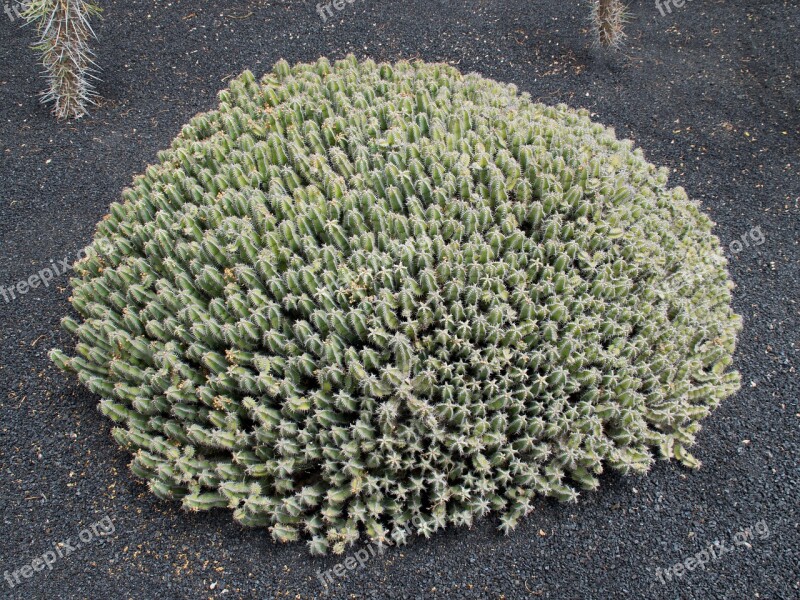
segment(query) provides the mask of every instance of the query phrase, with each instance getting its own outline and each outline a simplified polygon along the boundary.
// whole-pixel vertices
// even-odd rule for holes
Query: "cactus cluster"
[[[728,371],[741,319],[730,310],[731,285],[712,223],[680,188],[667,188],[667,172],[648,163],[639,149],[590,119],[587,112],[538,104],[514,88],[440,64],[359,62],[351,56],[332,64],[327,59],[292,67],[283,60],[259,81],[246,71],[219,94],[219,109],[196,116],[109,210],[84,258],[76,264],[71,301],[81,319],[65,318],[62,325],[80,340],[71,356],[54,349],[50,357],[102,398],[100,410],[115,422],[114,438],[133,453],[132,469],[160,498],[180,500],[190,511],[227,506],[242,524],[268,527],[276,541],[306,540],[313,553],[340,552],[364,533],[375,541],[402,543],[411,532],[427,536],[449,524],[466,525],[493,511],[506,532],[531,510],[537,494],[573,502],[581,489],[595,489],[603,469],[644,473],[657,455],[697,466],[688,451],[704,417],[739,386],[739,373]]]

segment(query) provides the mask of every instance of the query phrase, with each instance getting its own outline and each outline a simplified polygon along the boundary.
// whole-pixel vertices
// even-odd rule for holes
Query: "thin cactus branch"
[[[621,0],[593,0],[592,21],[594,31],[597,43],[604,47],[618,48],[625,39],[624,25],[628,20],[628,13],[626,7]]]
[[[36,26],[38,41],[32,46],[40,55],[48,85],[42,96],[42,103],[53,103],[53,113],[59,119],[78,118],[86,114],[89,106],[95,104],[97,96],[92,80],[96,80],[97,67],[88,41],[95,36],[90,23],[90,18],[102,12],[97,4],[81,0],[32,0],[26,3],[23,16],[27,23]]]

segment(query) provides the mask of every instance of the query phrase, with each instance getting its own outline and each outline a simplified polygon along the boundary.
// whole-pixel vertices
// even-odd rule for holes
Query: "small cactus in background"
[[[97,96],[92,81],[95,77],[96,70],[89,42],[94,35],[89,20],[102,11],[97,4],[81,0],[30,0],[24,5],[23,19],[36,27],[38,42],[32,47],[40,53],[49,87],[42,94],[42,103],[53,103],[53,113],[59,119],[78,118],[86,114],[88,106],[94,104]]]
[[[506,532],[531,510],[536,494],[574,502],[580,489],[594,490],[604,469],[643,473],[657,456],[699,466],[689,452],[704,417],[739,386],[739,374],[728,370],[741,320],[731,309],[730,281],[712,223],[680,188],[667,188],[668,170],[648,164],[641,151],[589,119],[588,111],[537,104],[514,88],[440,64],[359,62],[353,58],[292,67],[283,60],[259,82],[247,71],[219,94],[219,109],[195,117],[98,225],[95,241],[76,265],[71,302],[81,318],[65,317],[63,327],[79,339],[73,355],[53,349],[51,359],[101,397],[100,410],[116,423],[114,438],[134,455],[130,468],[160,498],[180,500],[189,511],[228,506],[241,524],[268,527],[276,541],[307,540],[312,553],[339,552],[361,536],[398,543],[495,512]]]
[[[604,47],[618,48],[622,43],[626,35],[624,32],[624,24],[628,20],[628,16],[625,5],[619,0],[593,0],[592,19],[592,24],[596,40],[598,44]]]

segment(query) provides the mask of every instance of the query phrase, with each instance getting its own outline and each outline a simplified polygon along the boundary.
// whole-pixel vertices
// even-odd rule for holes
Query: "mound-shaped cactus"
[[[50,356],[102,398],[101,410],[118,424],[113,436],[134,454],[132,469],[161,498],[179,499],[190,510],[229,506],[242,524],[267,526],[278,541],[306,538],[313,552],[340,551],[364,532],[374,540],[402,542],[410,532],[428,535],[448,524],[471,524],[474,517],[496,512],[505,531],[530,511],[536,494],[575,501],[579,488],[594,489],[605,466],[623,472],[645,472],[656,454],[696,466],[686,448],[693,443],[701,419],[739,386],[738,372],[727,372],[741,319],[732,312],[725,262],[709,221],[679,188],[667,188],[667,172],[644,161],[643,154],[580,111],[536,104],[515,89],[441,64],[358,62],[352,59],[291,67],[282,60],[259,82],[247,71],[219,94],[219,109],[196,117],[111,209],[72,279],[72,303],[82,318],[63,322],[80,340],[72,358],[55,349]]]

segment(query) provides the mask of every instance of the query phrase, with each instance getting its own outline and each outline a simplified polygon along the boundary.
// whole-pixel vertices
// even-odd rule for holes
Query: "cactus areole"
[[[62,322],[79,340],[72,355],[54,349],[51,359],[101,397],[100,410],[116,423],[114,438],[133,454],[132,471],[160,498],[179,500],[190,511],[228,506],[241,524],[267,527],[277,541],[305,540],[314,553],[339,552],[362,535],[393,544],[494,512],[506,532],[531,510],[537,494],[574,502],[580,489],[595,489],[602,471],[646,472],[657,455],[697,467],[688,451],[702,419],[739,385],[739,373],[728,370],[741,320],[731,309],[731,285],[711,221],[628,141],[590,120],[587,111],[537,104],[514,87],[427,62],[382,64],[350,58],[291,66],[283,60],[259,81],[246,71],[219,94],[219,108],[193,118],[99,224],[94,241],[75,268],[71,301],[79,316]]]

